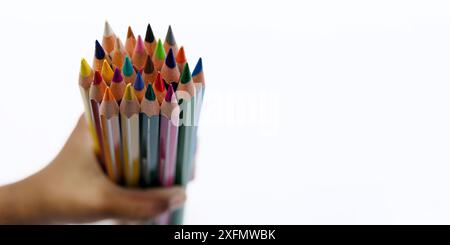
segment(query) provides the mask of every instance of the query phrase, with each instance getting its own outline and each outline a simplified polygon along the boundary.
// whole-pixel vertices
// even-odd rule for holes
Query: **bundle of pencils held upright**
[[[197,147],[197,139],[198,125],[205,88],[202,61],[200,57],[192,73],[186,59],[184,47],[178,47],[170,25],[164,43],[155,37],[149,23],[143,40],[140,35],[136,38],[131,28],[128,28],[125,44],[116,36],[108,22],[105,22],[102,43],[95,41],[95,51],[92,67],[83,57],[79,75],[79,85],[85,109],[85,115],[94,144],[94,150],[105,173],[115,183],[132,188],[146,188],[177,185],[185,187],[194,175],[194,159]],[[154,224],[183,224],[183,207],[172,212],[163,214],[150,222]]]

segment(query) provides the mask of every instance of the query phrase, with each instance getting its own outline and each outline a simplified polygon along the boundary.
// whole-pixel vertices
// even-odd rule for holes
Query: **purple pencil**
[[[162,186],[171,186],[174,184],[176,168],[176,156],[177,150],[178,132],[179,116],[180,110],[172,85],[169,85],[167,93],[162,103],[161,108],[160,135],[159,150],[160,154],[159,171],[159,181]]]

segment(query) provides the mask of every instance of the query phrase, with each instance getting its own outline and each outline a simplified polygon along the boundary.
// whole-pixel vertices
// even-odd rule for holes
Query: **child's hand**
[[[81,117],[70,137],[63,148],[53,161],[44,169],[32,176],[19,182],[9,185],[0,188],[0,223],[23,223],[86,222],[109,218],[133,220],[149,219],[163,212],[180,206],[185,200],[185,194],[183,189],[177,187],[169,188],[156,188],[147,190],[135,189],[128,189],[118,186],[109,180],[102,171],[93,153],[91,140],[84,117]]]

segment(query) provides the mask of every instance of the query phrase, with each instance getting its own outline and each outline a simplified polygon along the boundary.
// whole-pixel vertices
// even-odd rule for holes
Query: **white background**
[[[186,53],[192,68],[199,55],[203,57],[207,88],[201,123],[197,178],[190,186],[186,224],[450,224],[450,107],[450,4],[446,1],[152,1],[0,1],[0,68],[2,75],[0,101],[0,184],[10,183],[34,173],[47,164],[60,149],[83,109],[77,84],[80,57],[92,60],[95,38],[101,39],[104,20],[108,19],[116,33],[124,39],[129,23],[136,34],[145,35],[146,23],[150,22],[157,37],[164,38],[167,26],[172,25],[178,43],[186,46]]]

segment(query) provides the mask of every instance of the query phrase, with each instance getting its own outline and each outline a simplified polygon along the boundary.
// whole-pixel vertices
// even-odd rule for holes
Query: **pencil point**
[[[95,70],[94,81],[93,79],[93,84],[97,85],[101,83],[103,80],[102,76],[101,76],[100,72],[96,71]]]
[[[174,96],[174,91],[172,85],[170,84],[168,88],[168,90],[165,97],[165,101],[170,103],[172,99],[172,96]]]
[[[161,77],[161,75],[159,71],[157,75],[157,76],[154,82],[155,83],[155,87],[159,92],[163,92],[165,89],[164,83]]]
[[[114,34],[114,33],[108,21],[106,19],[104,27],[104,36],[110,36]]]
[[[106,102],[115,100],[115,99],[109,87],[106,87],[105,93],[103,97],[103,101],[107,101]]]
[[[154,101],[156,98],[154,91],[151,85],[152,84],[148,84],[147,89],[145,94],[145,98],[150,101]]]
[[[103,48],[98,41],[97,39],[95,42],[95,57],[100,60],[105,58],[105,52]]]
[[[176,58],[177,63],[181,63],[186,62],[185,51],[184,53],[184,48],[182,45],[178,52]]]
[[[145,73],[149,74],[153,72],[154,70],[154,65],[152,60],[150,56],[148,54],[144,70]]]
[[[124,100],[133,100],[134,96],[132,89],[131,84],[127,84],[127,85],[124,92],[123,99]]]
[[[173,33],[171,26],[172,25],[169,25],[165,41],[169,44],[171,45],[175,45],[176,43]]]
[[[203,68],[202,67],[202,58],[200,57],[193,71],[192,76],[196,76],[198,73],[202,72]]]
[[[91,74],[91,69],[89,65],[85,59],[83,58],[82,57],[80,68],[80,72],[81,76],[86,77]]]
[[[165,63],[168,67],[172,69],[175,68],[176,64],[175,59],[172,48],[170,48],[166,57],[166,59]]]
[[[111,78],[112,79],[114,73],[109,64],[106,60],[104,60],[102,65],[101,74],[104,78],[105,77],[109,82]]]
[[[144,44],[140,35],[138,35],[137,44],[136,42],[135,52],[137,52],[141,53],[145,51],[145,49]]]
[[[151,43],[155,40],[155,38],[151,27],[149,23],[147,26],[147,28],[145,37],[145,41]]]
[[[140,90],[144,89],[145,85],[140,72],[137,72],[137,74],[134,84],[134,89],[138,91],[142,91]]]
[[[183,84],[187,84],[192,79],[191,74],[188,63],[186,63],[183,69],[183,70],[182,74],[180,78],[180,82]]]
[[[130,37],[134,38],[134,34],[131,28],[131,26],[129,26],[127,32],[127,38],[131,38]]]
[[[117,52],[120,52],[120,50],[123,46],[119,37],[118,36],[115,40],[115,42],[114,49],[119,51]]]
[[[121,72],[118,68],[115,68],[114,73],[112,80],[112,82],[119,83],[123,81],[123,78]]]
[[[128,77],[132,76],[133,74],[133,66],[131,61],[128,55],[127,57],[126,55],[125,60],[122,70],[124,75]]]
[[[161,41],[161,39],[159,39],[157,45],[155,53],[156,51],[156,57],[160,60],[164,60],[165,58],[165,53],[163,45]]]

